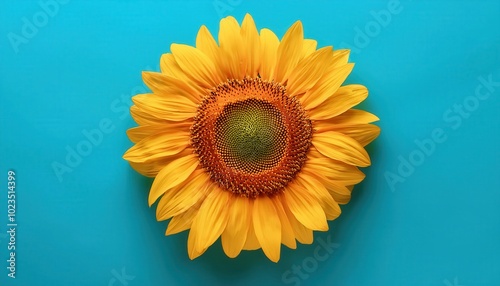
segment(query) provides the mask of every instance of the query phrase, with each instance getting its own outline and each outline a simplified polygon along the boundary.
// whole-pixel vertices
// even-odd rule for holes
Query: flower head
[[[196,40],[196,47],[172,43],[171,52],[161,56],[161,73],[143,72],[143,79],[153,93],[133,96],[132,116],[139,125],[128,130],[128,136],[136,144],[125,153],[124,158],[141,174],[155,178],[149,194],[149,205],[158,201],[157,220],[170,220],[166,234],[173,234],[189,229],[188,254],[191,259],[198,257],[220,237],[224,251],[230,257],[236,257],[243,250],[262,249],[268,258],[275,262],[279,260],[281,244],[296,249],[296,241],[310,245],[313,240],[313,230],[326,231],[328,227],[327,221],[337,218],[341,211],[339,204],[348,203],[353,185],[363,180],[364,175],[358,168],[370,165],[370,159],[364,147],[378,136],[379,128],[371,123],[379,119],[366,111],[351,109],[367,97],[369,91],[362,85],[341,85],[352,70],[354,64],[348,63],[349,50],[334,50],[330,47],[316,48],[316,40],[304,39],[301,21],[292,25],[280,41],[272,31],[263,29],[258,32],[251,16],[247,14],[241,25],[232,17],[222,18],[217,43],[205,26],[200,27]]]

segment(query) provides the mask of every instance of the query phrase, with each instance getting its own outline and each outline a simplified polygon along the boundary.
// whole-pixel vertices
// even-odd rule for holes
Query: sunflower
[[[353,64],[348,62],[349,51],[325,47],[317,49],[315,40],[304,38],[302,23],[298,21],[290,27],[281,40],[270,29],[261,29],[259,33],[251,16],[247,14],[240,26],[235,18],[227,17],[221,20],[217,43],[205,25],[201,27],[196,38],[196,47],[172,43],[171,52],[161,56],[161,72],[143,72],[143,79],[153,93],[134,95],[131,114],[139,126],[129,129],[127,133],[134,145],[123,155],[134,169],[146,176],[155,177],[149,193],[149,206],[159,200],[156,211],[157,221],[169,220],[166,236],[188,230],[188,256],[193,259],[201,255],[220,237],[223,249],[227,256],[234,258],[243,250],[255,250],[261,248],[267,257],[274,262],[279,261],[281,244],[295,250],[297,241],[304,244],[313,243],[313,231],[328,231],[328,221],[337,218],[341,212],[339,204],[346,204],[350,199],[352,186],[363,180],[364,174],[357,168],[370,166],[370,159],[364,147],[376,138],[381,130],[371,123],[379,119],[366,111],[350,109],[364,100],[369,93],[364,86],[354,84],[341,86],[353,68]]]

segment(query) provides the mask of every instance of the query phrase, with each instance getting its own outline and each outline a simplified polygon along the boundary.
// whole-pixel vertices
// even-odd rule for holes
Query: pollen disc
[[[215,131],[219,136],[216,137],[216,147],[222,158],[228,166],[241,171],[251,173],[257,173],[270,169],[278,164],[285,152],[287,132],[280,111],[266,101],[254,99],[249,99],[230,104],[224,107],[223,111],[216,120]]]
[[[299,172],[307,157],[307,153],[311,145],[312,131],[311,121],[307,117],[299,101],[294,97],[287,96],[285,87],[277,83],[264,81],[259,78],[255,79],[247,78],[243,80],[230,80],[217,86],[201,103],[191,129],[191,142],[202,166],[219,185],[222,189],[247,197],[254,197],[265,194],[271,195],[281,191],[295,176]]]

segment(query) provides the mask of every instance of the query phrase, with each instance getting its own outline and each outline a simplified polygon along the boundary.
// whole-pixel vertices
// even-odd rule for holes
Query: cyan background
[[[201,1],[41,1],[2,1],[0,5],[0,187],[0,285],[258,285],[468,285],[500,285],[500,99],[500,1],[257,1],[241,0]],[[186,252],[187,233],[164,237],[167,222],[156,222],[154,210],[147,207],[147,194],[151,181],[134,172],[121,157],[131,145],[125,134],[125,130],[135,125],[127,111],[131,95],[145,91],[141,78],[141,70],[157,70],[160,56],[173,42],[193,44],[198,27],[205,23],[215,35],[221,17],[232,13],[240,22],[247,11],[252,14],[259,28],[269,27],[280,37],[295,20],[303,20],[306,37],[317,39],[320,46],[351,47],[355,68],[348,81],[364,84],[370,89],[370,96],[362,107],[380,116],[381,135],[369,148],[374,164],[365,170],[367,179],[355,189],[352,200],[327,233],[315,233],[315,237],[334,242],[337,248],[325,261],[314,260],[314,251],[321,244],[301,245],[294,251],[284,248],[278,264],[270,262],[261,251],[244,252],[234,261],[224,256],[219,241],[200,258],[190,262]],[[17,279],[7,278],[7,172],[10,168],[17,173]],[[86,142],[85,133],[108,123],[112,125],[91,150],[58,178],[53,168],[54,161],[65,165],[68,150]],[[440,127],[443,134],[440,142],[420,161],[415,140],[428,141]],[[409,160],[411,154],[416,167],[399,174],[400,157]],[[402,182],[391,184],[387,181],[388,172],[401,176]],[[454,105],[466,103],[470,109],[461,114],[453,111]],[[390,19],[376,21],[377,15],[386,14],[392,10]],[[294,273],[294,264],[312,272]],[[490,93],[487,99],[477,100],[477,88],[481,94]],[[14,34],[25,39],[20,43],[10,41]],[[494,85],[479,87],[488,76]],[[26,20],[35,25],[35,30],[26,28]],[[52,3],[52,10],[43,11],[48,4]]]

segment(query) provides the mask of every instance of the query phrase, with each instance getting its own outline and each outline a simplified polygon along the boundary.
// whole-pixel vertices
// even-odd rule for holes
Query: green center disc
[[[223,111],[217,119],[215,129],[217,135],[216,144],[217,149],[227,165],[238,170],[253,173],[257,173],[271,168],[278,164],[285,151],[286,145],[286,138],[287,132],[280,111],[267,101],[254,99],[249,99],[226,105]]]

